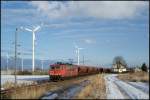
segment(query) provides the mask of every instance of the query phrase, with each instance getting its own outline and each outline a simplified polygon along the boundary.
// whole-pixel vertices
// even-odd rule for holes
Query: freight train
[[[93,66],[87,66],[79,65],[75,65],[68,63],[57,62],[57,63],[50,65],[49,74],[50,81],[51,80],[63,80],[67,78],[69,78],[81,76],[95,74],[104,72],[107,73],[111,72],[111,69],[107,68],[97,68]]]

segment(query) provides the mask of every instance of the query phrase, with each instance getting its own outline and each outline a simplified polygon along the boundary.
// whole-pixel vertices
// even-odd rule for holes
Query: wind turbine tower
[[[32,69],[33,73],[34,71],[35,67],[34,69],[35,65],[35,38],[36,40],[35,36],[35,32],[39,30],[41,27],[42,26],[38,26],[36,27],[32,28],[34,29],[23,28],[26,30],[30,32],[32,32]]]
[[[79,61],[80,63],[80,57],[79,53],[80,55],[80,50],[85,48],[80,48],[75,44],[76,51],[77,55],[77,61],[78,61],[77,65],[80,65]]]

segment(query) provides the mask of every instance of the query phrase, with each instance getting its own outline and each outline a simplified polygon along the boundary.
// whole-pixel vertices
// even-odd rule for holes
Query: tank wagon
[[[96,74],[100,72],[103,72],[103,68],[97,68],[93,66],[87,66],[79,65],[75,65],[67,63],[65,63],[57,62],[57,63],[50,65],[49,74],[50,81],[51,80],[62,80],[68,78],[87,75],[94,74]]]

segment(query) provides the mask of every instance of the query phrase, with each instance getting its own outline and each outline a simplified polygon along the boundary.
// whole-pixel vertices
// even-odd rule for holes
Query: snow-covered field
[[[139,82],[128,82],[128,83],[121,80],[115,77],[117,75],[115,74],[110,74],[112,75],[107,75],[105,76],[106,84],[106,89],[107,99],[149,99],[149,85],[145,83]]]
[[[147,93],[148,95],[149,91],[149,84],[148,83],[136,82],[129,82],[129,84],[133,85],[133,86],[142,90],[142,91]]]
[[[49,79],[49,76],[47,75],[17,75],[17,82],[20,83],[30,83],[38,80],[42,80]],[[15,80],[15,76],[13,75],[1,75],[1,86],[8,81],[9,82],[14,82]]]

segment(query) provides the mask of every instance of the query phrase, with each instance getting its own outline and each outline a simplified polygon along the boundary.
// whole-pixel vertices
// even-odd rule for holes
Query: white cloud
[[[46,15],[51,18],[56,18],[64,16],[66,16],[67,12],[66,14],[67,10],[68,9],[64,6],[66,5],[64,5],[60,2],[52,1],[54,2],[42,1],[31,1],[31,4],[35,7],[36,7],[39,12],[40,10],[40,14],[42,12]]]
[[[141,10],[144,8],[148,7],[148,2],[142,1],[70,1],[63,3],[65,2],[55,1],[50,2],[46,1],[32,1],[31,4],[35,7],[36,7],[38,11],[43,12],[43,13],[51,18],[60,18],[65,17],[82,16],[86,16],[98,18],[118,19],[131,18],[135,16],[136,15],[140,14]]]

